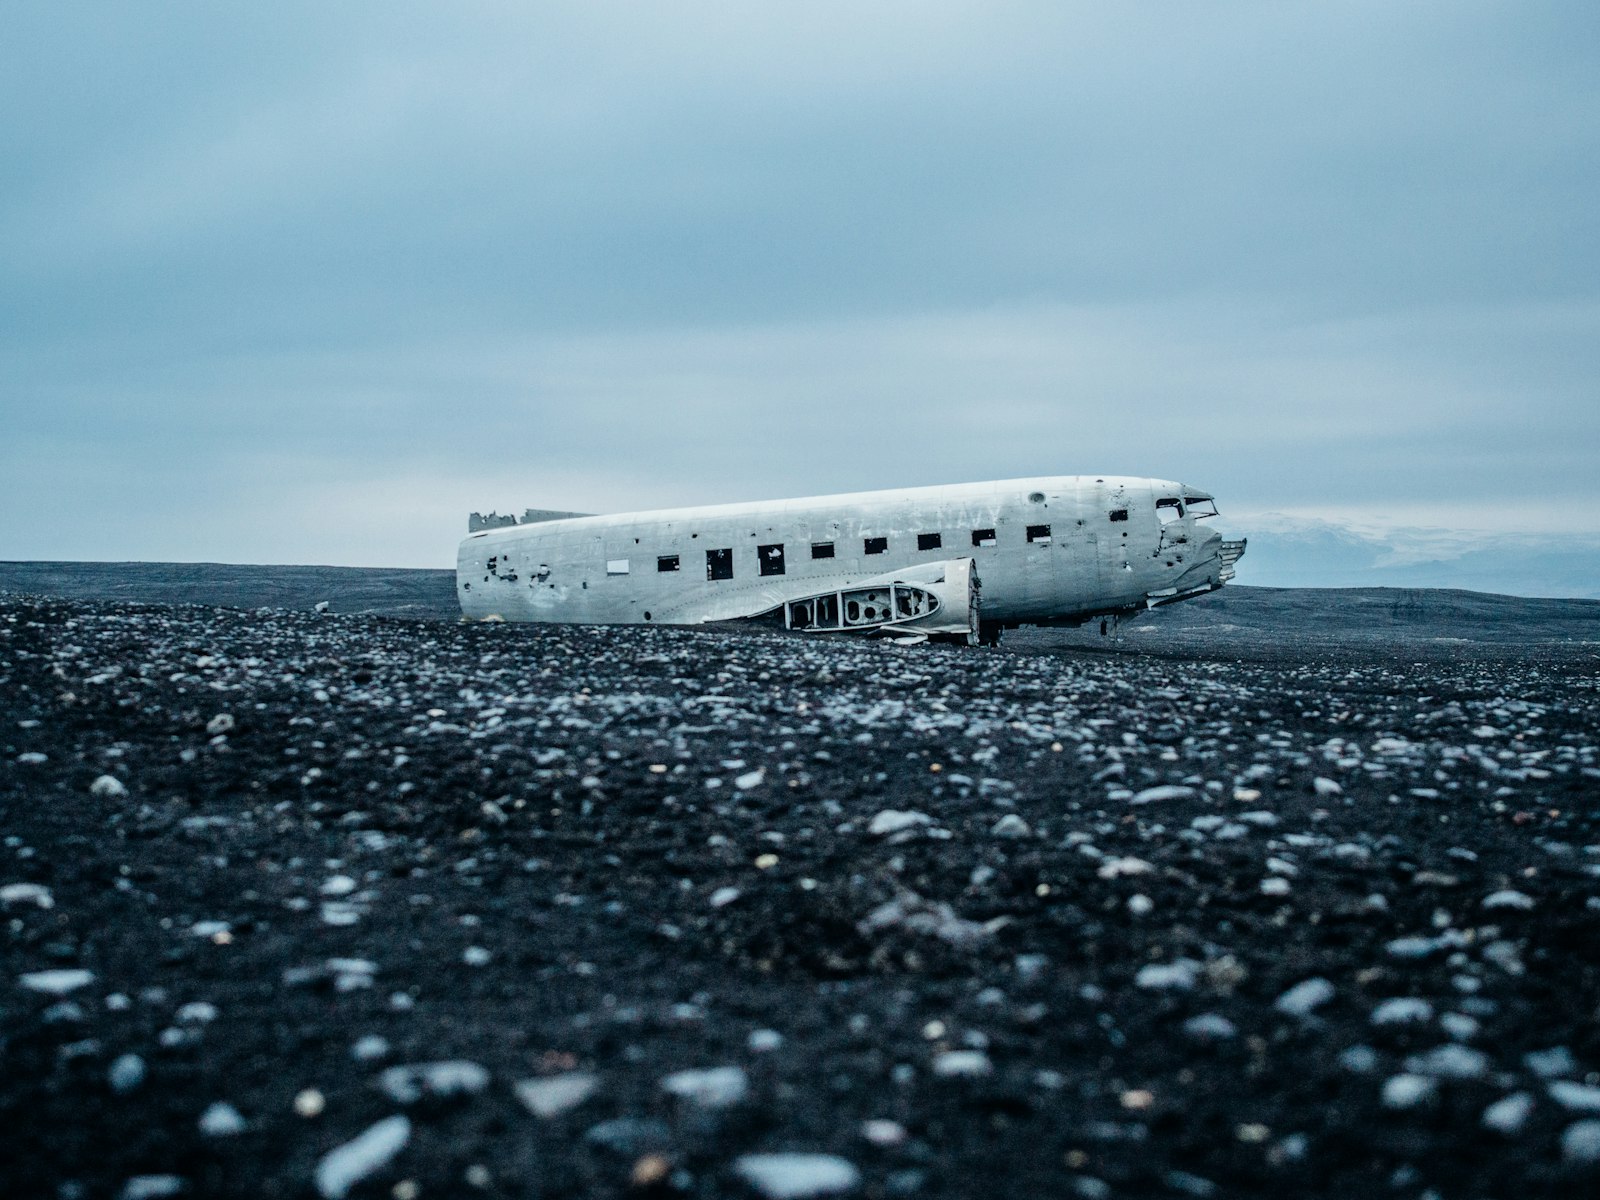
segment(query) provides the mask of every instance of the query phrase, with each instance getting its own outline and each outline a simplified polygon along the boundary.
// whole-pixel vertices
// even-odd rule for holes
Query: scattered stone
[[[1533,1110],[1534,1102],[1532,1095],[1526,1092],[1516,1092],[1491,1104],[1482,1112],[1481,1121],[1484,1127],[1507,1136],[1513,1136],[1521,1132]]]
[[[361,1062],[374,1061],[387,1057],[390,1052],[390,1045],[387,1039],[379,1035],[365,1035],[352,1044],[351,1053],[354,1059]]]
[[[90,984],[95,978],[94,974],[86,969],[64,968],[26,973],[19,977],[19,985],[28,990],[56,996],[62,996]]]
[[[325,1200],[342,1200],[355,1185],[385,1168],[407,1144],[411,1135],[411,1122],[403,1115],[395,1115],[379,1121],[355,1138],[330,1152],[319,1161],[315,1173],[315,1183],[318,1191]]]
[[[782,1046],[784,1042],[783,1035],[772,1029],[758,1029],[751,1032],[747,1039],[747,1048],[754,1053],[763,1053],[775,1050]]]
[[[588,1072],[571,1072],[561,1075],[520,1081],[513,1085],[518,1098],[531,1113],[545,1119],[556,1117],[579,1106],[595,1094],[599,1086],[598,1077]]]
[[[860,1184],[860,1172],[848,1160],[829,1154],[788,1152],[744,1155],[735,1161],[735,1172],[768,1200],[803,1200],[807,1197],[837,1195],[854,1190]]]
[[[1408,1073],[1392,1076],[1384,1082],[1381,1093],[1382,1104],[1386,1107],[1396,1109],[1410,1109],[1429,1102],[1435,1094],[1437,1085],[1434,1079],[1425,1075]]]
[[[115,1059],[108,1069],[108,1081],[113,1091],[119,1094],[126,1094],[136,1089],[143,1081],[146,1075],[146,1068],[143,1059],[136,1054],[126,1053]]]
[[[1131,796],[1127,802],[1133,805],[1140,805],[1158,802],[1191,798],[1196,795],[1196,790],[1192,787],[1181,785],[1164,785],[1144,789]]]
[[[0,887],[0,904],[8,907],[14,904],[32,904],[41,909],[53,908],[54,901],[50,889],[35,883],[14,883]]]
[[[203,1112],[198,1122],[198,1127],[201,1133],[212,1137],[234,1136],[244,1132],[247,1126],[245,1120],[235,1107],[228,1103],[219,1101],[212,1104]]]
[[[1185,1020],[1183,1027],[1184,1031],[1189,1037],[1202,1041],[1214,1041],[1230,1039],[1237,1035],[1237,1028],[1233,1022],[1218,1013],[1202,1013]]]
[[[89,790],[92,795],[103,798],[122,798],[128,796],[128,790],[124,784],[114,776],[106,774],[98,777],[91,783]]]
[[[1153,963],[1142,966],[1135,976],[1135,985],[1141,988],[1160,990],[1191,990],[1196,986],[1201,964],[1185,958],[1179,958],[1166,963]]]
[[[1310,1017],[1315,1009],[1331,1000],[1336,993],[1332,983],[1325,978],[1315,977],[1301,982],[1279,996],[1274,1003],[1274,1008],[1284,1014],[1301,1018]]]
[[[1449,1079],[1469,1079],[1480,1078],[1488,1072],[1489,1061],[1486,1055],[1475,1049],[1452,1043],[1439,1046],[1425,1053],[1409,1056],[1405,1061],[1406,1070],[1416,1075]]]
[[[1562,1132],[1561,1143],[1563,1156],[1568,1162],[1585,1165],[1600,1163],[1600,1120],[1581,1120],[1570,1125]]]
[[[743,1070],[734,1065],[713,1068],[684,1070],[668,1076],[661,1081],[662,1091],[706,1109],[722,1109],[741,1103],[748,1093],[748,1081]]]
[[[1370,1016],[1371,1023],[1375,1025],[1385,1025],[1419,1023],[1426,1023],[1432,1019],[1434,1010],[1429,1002],[1420,998],[1410,997],[1397,997],[1384,1001],[1374,1008]]]
[[[1523,1063],[1533,1073],[1544,1079],[1552,1079],[1577,1073],[1578,1065],[1569,1048],[1563,1045],[1540,1051],[1532,1051],[1523,1056]]]
[[[985,1053],[975,1050],[950,1050],[937,1055],[933,1061],[932,1068],[934,1076],[942,1078],[975,1078],[991,1075],[993,1070],[992,1063]]]
[[[999,838],[1022,838],[1031,836],[1032,830],[1028,823],[1015,813],[1007,813],[990,830],[990,835]]]
[[[465,1097],[483,1092],[489,1084],[489,1072],[479,1064],[463,1060],[448,1060],[428,1063],[400,1065],[385,1070],[379,1077],[379,1087],[396,1103],[404,1105],[414,1104],[424,1098],[441,1099]]]
[[[180,1195],[187,1190],[187,1182],[183,1177],[167,1174],[135,1176],[126,1180],[118,1195],[120,1200],[157,1200]]]
[[[739,888],[732,886],[724,886],[714,891],[709,898],[709,905],[714,909],[723,908],[739,899],[742,893]]]
[[[871,818],[866,831],[872,836],[885,837],[909,829],[930,825],[933,821],[928,815],[919,811],[909,811],[886,809],[880,811]]]
[[[1547,1086],[1547,1091],[1551,1098],[1563,1107],[1571,1111],[1594,1113],[1600,1113],[1600,1086],[1566,1080],[1551,1081]]]
[[[1535,907],[1535,900],[1526,894],[1515,890],[1501,890],[1491,894],[1482,900],[1482,907],[1489,910],[1504,909],[1527,911]]]

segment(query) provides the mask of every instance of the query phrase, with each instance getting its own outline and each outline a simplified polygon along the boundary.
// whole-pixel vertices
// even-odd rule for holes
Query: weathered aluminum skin
[[[550,520],[472,533],[459,546],[457,587],[463,614],[469,618],[543,622],[689,625],[751,617],[780,608],[787,601],[940,561],[971,558],[980,583],[982,620],[997,625],[1069,623],[1161,604],[1214,589],[1229,579],[1243,543],[1230,543],[1226,562],[1221,536],[1202,527],[1184,498],[1209,503],[1209,494],[1176,482],[1134,477],[1052,476],[1011,480]],[[707,551],[731,550],[732,578],[708,579]],[[760,553],[781,545],[784,574],[760,574]],[[832,542],[834,557],[812,558],[812,544]],[[658,558],[677,554],[679,570],[658,571]],[[938,548],[919,549],[919,535],[939,534]],[[865,542],[873,538],[887,539],[883,553],[868,554]],[[993,543],[975,544],[974,532],[994,530]]]

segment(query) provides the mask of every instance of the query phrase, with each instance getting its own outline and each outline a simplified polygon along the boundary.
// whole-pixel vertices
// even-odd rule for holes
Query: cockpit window
[[[1188,514],[1198,520],[1219,515],[1214,500],[1209,498],[1203,499],[1187,498],[1185,503]]]
[[[1179,519],[1183,516],[1183,506],[1181,501],[1174,497],[1157,499],[1156,504],[1156,511],[1159,520],[1163,525]]]

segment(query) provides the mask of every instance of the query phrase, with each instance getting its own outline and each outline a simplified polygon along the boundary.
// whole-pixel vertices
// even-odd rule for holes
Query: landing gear
[[[1003,627],[1000,622],[980,621],[978,629],[978,645],[995,647],[999,645]]]

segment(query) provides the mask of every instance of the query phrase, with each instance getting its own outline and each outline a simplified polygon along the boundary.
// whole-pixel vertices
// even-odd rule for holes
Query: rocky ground
[[[1227,649],[1011,645],[998,651],[664,629],[541,628],[0,597],[0,1172],[7,1197],[304,1196],[1177,1196],[1572,1197],[1600,1186],[1600,673],[1593,643],[1431,656],[1252,634],[1248,662]]]

